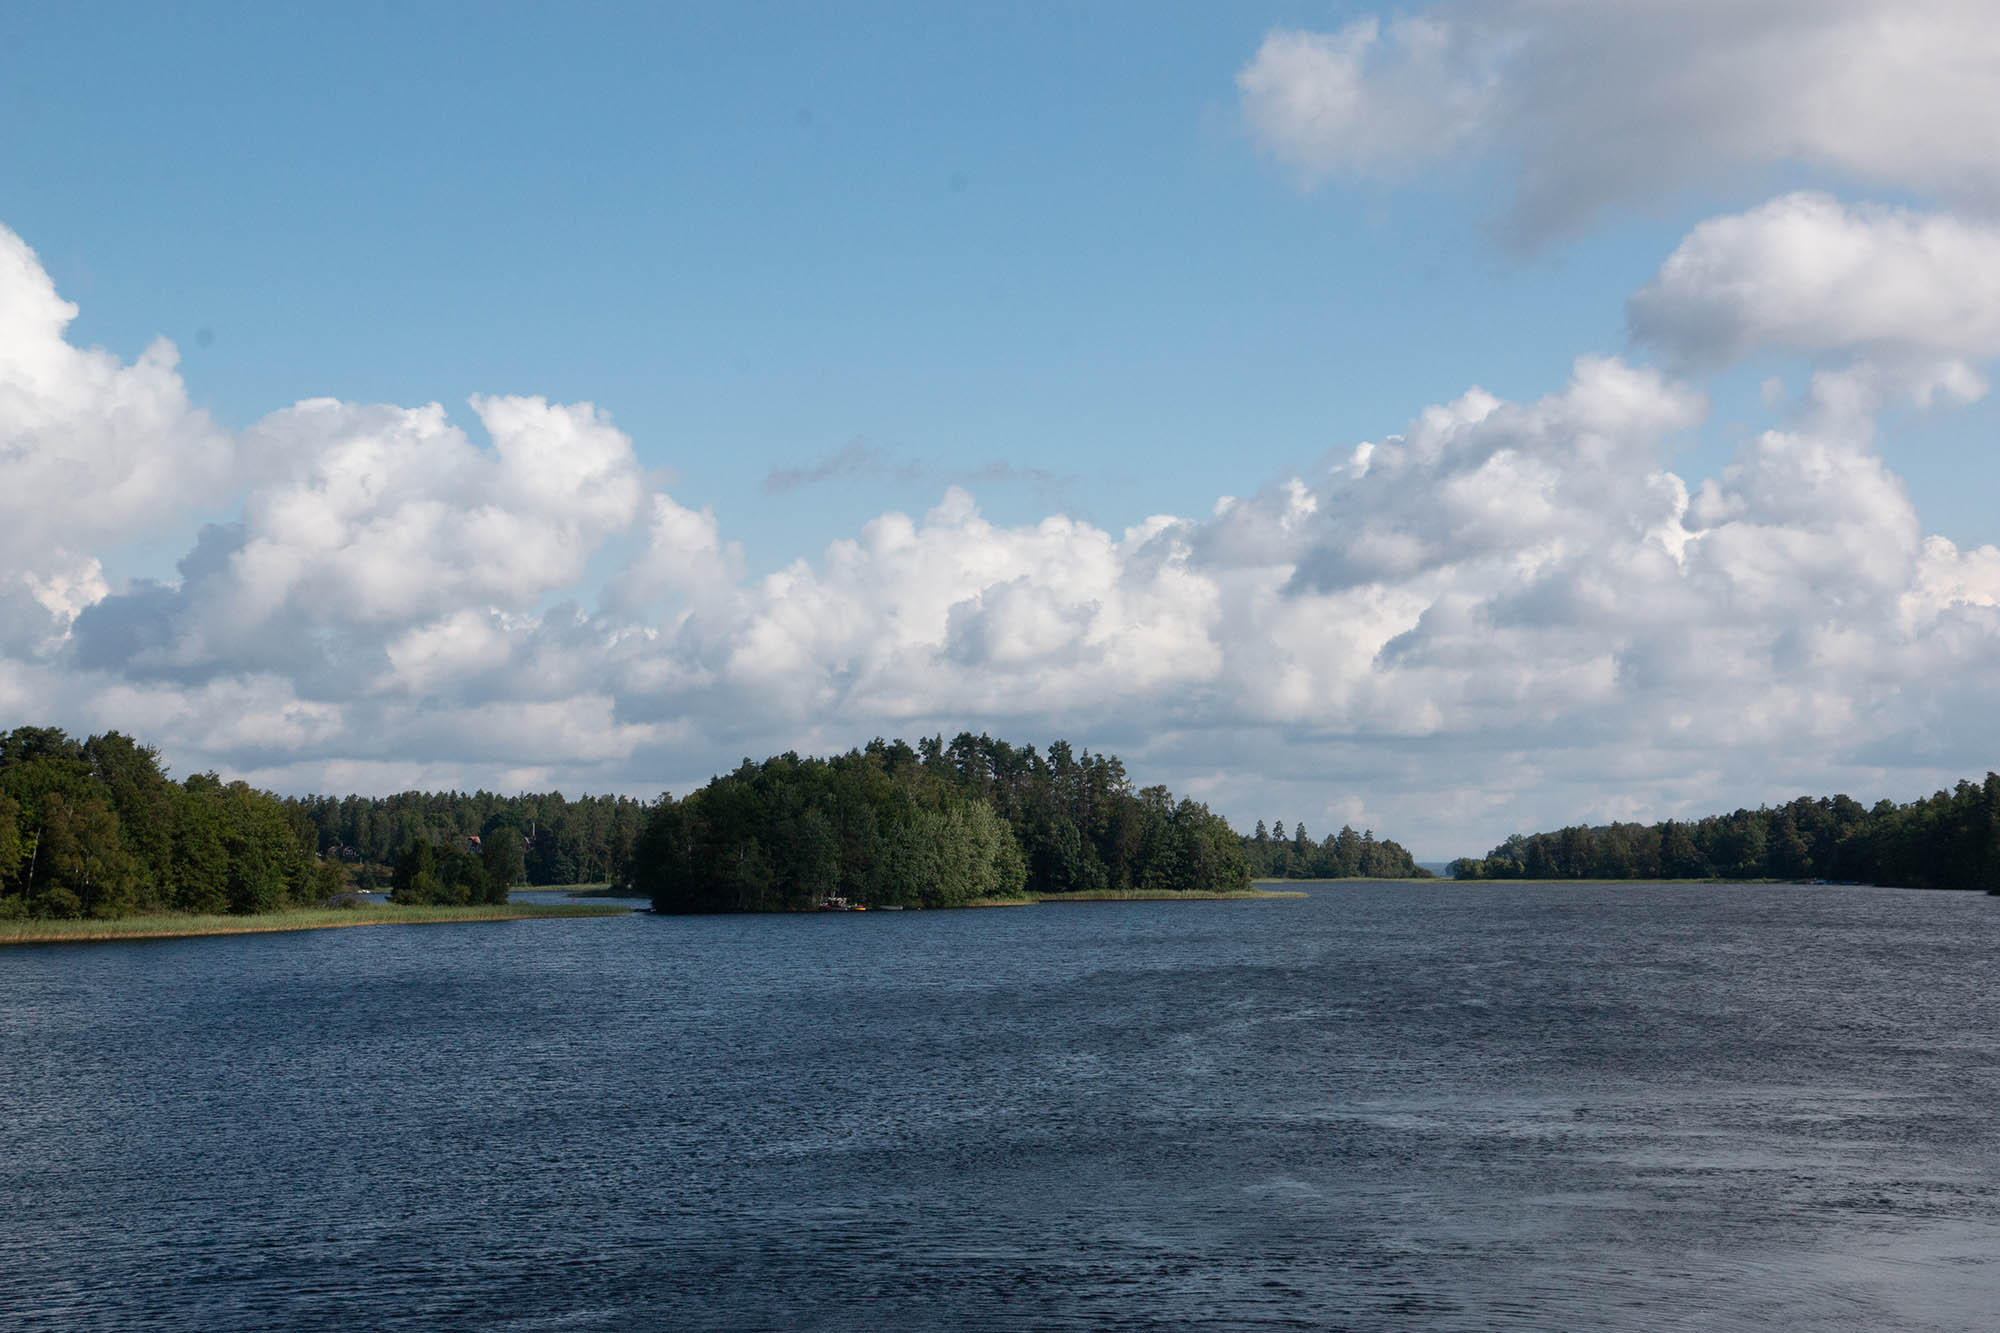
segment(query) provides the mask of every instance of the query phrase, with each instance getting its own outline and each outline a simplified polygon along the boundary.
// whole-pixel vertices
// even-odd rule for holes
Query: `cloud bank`
[[[1371,825],[1432,857],[1482,850],[1509,832],[1584,820],[1655,818],[1818,791],[1903,799],[1993,765],[2000,733],[2000,551],[1929,535],[1877,440],[1889,408],[1945,410],[1985,396],[2000,343],[1999,29],[1971,2],[1501,0],[1269,36],[1236,76],[1245,126],[1301,182],[1426,176],[1495,200],[1506,233],[1534,246],[1616,208],[1775,170],[1820,184],[1697,223],[1625,304],[1632,356],[1585,355],[1541,397],[1508,402],[1476,388],[1238,496],[1111,530],[1058,512],[1030,525],[988,520],[973,491],[1027,481],[1052,505],[1061,480],[1008,469],[947,476],[863,442],[767,476],[766,493],[883,479],[936,488],[925,513],[884,512],[814,557],[757,576],[723,514],[659,487],[613,420],[598,407],[495,393],[453,408],[305,400],[230,432],[193,407],[169,342],[130,362],[70,342],[71,306],[22,239],[0,227],[0,720],[124,729],[160,745],[179,772],[213,767],[285,790],[386,791],[411,785],[681,791],[747,756],[971,728],[1120,750],[1135,775],[1204,797],[1233,818]],[[1711,476],[1681,476],[1674,462],[1709,412],[1701,378],[1760,357],[1790,358],[1808,384]],[[181,543],[172,578],[119,567],[139,541]],[[1895,191],[1892,205],[1840,197],[1854,187]]]
[[[1718,476],[1686,481],[1669,468],[1679,438],[1707,412],[1700,389],[1659,369],[1608,357],[1579,358],[1568,381],[1534,402],[1505,402],[1477,389],[1422,411],[1404,428],[1193,516],[1158,515],[1115,532],[1057,514],[1029,526],[996,525],[955,485],[925,514],[884,513],[815,557],[754,578],[720,517],[649,486],[629,439],[595,406],[492,395],[467,404],[491,444],[477,445],[446,409],[303,401],[232,435],[192,408],[167,343],[128,363],[65,340],[73,313],[20,238],[0,232],[0,718],[127,730],[161,745],[179,772],[215,767],[288,790],[387,790],[408,785],[683,790],[745,755],[969,728],[1120,749],[1137,774],[1195,792],[1234,817],[1368,823],[1433,855],[1478,850],[1513,829],[1843,788],[1898,796],[1988,763],[2000,744],[2000,552],[1930,537],[1875,447],[1876,413],[1903,363],[1972,365],[2000,350],[1979,292],[2000,248],[1986,229],[1945,218],[1796,195],[1696,229],[1631,303],[1633,325],[1674,364],[1711,364],[1774,343],[1833,358],[1803,412],[1753,439]],[[106,552],[139,527],[187,536],[176,578],[150,581],[105,570]]]

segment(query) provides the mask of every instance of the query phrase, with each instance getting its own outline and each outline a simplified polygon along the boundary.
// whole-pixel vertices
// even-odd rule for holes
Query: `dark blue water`
[[[863,1327],[1981,1328],[2000,1304],[2000,1001],[1993,986],[2000,899],[1841,888],[1541,888],[1339,885],[1301,902],[1064,905],[989,911],[748,918],[625,918],[321,932],[0,951],[0,1325],[16,1329]]]

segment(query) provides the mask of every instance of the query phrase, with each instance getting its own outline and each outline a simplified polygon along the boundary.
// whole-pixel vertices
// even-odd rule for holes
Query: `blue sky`
[[[1456,685],[1395,675],[1390,645],[1470,597],[1498,642],[1556,571],[1591,567],[1616,601],[1678,606],[1594,536],[1560,523],[1508,555],[1486,545],[1387,570],[1357,556],[1365,514],[1451,527],[1455,474],[1412,472],[1397,490],[1365,495],[1326,470],[1475,387],[1523,407],[1565,391],[1580,356],[1659,374],[1704,406],[1630,424],[1635,450],[1697,497],[1767,431],[1823,430],[1906,491],[1919,528],[1970,554],[2000,537],[1985,332],[1950,347],[1887,319],[1910,292],[1862,293],[1801,332],[1745,291],[1669,283],[1662,334],[1635,340],[1626,304],[1714,219],[1781,234],[1773,200],[1830,200],[1798,226],[1888,235],[1890,215],[1984,228],[1994,194],[1979,131],[1945,142],[1997,89],[1977,6],[1938,5],[1915,20],[1912,50],[1951,52],[1957,81],[1881,57],[1883,5],[1636,6],[1575,21],[1560,4],[1519,2],[1390,12],[1366,6],[170,6],[14,5],[0,21],[0,219],[76,315],[52,336],[133,367],[159,336],[178,349],[177,389],[216,432],[207,464],[178,466],[134,425],[109,414],[66,447],[138,451],[180,482],[65,548],[74,566],[8,553],[50,623],[21,628],[1,706],[156,737],[181,769],[213,764],[280,786],[542,782],[641,791],[695,780],[757,745],[845,748],[874,734],[989,726],[1023,739],[1103,735],[1238,818],[1374,819],[1427,854],[1477,850],[1516,827],[1774,798],[1842,782],[1905,798],[1975,756],[1935,742],[1937,700],[1844,742],[1805,720],[1776,765],[1746,746],[1711,777],[1673,759],[1612,777],[1634,745],[1609,718],[1569,718],[1523,677],[1506,727]],[[624,440],[618,498],[545,516],[559,573],[496,591],[448,559],[450,604],[328,620],[325,586],[413,517],[380,513],[307,556],[274,557],[258,525],[327,483],[285,409],[304,399],[443,409],[470,446],[497,451],[474,394],[592,404]],[[1271,558],[1259,583],[1208,570],[1200,593],[1299,613],[1302,568],[1371,569],[1304,625],[1375,624],[1345,647],[1266,619],[1225,650],[1222,608],[1184,640],[1135,589],[1136,539],[1100,589],[1056,589],[1067,556],[1022,554],[1052,516],[1113,543],[1153,514],[1177,517],[1196,563],[1229,525],[1210,518],[1225,495],[1287,532],[1281,499],[1296,477],[1347,527]],[[241,526],[236,595],[282,566],[293,632],[357,672],[460,634],[515,664],[505,683],[466,646],[458,674],[390,672],[371,686],[221,646],[226,597],[178,567],[208,523]],[[965,555],[964,582],[920,596],[880,570],[857,575],[837,614],[764,581],[800,561],[823,592],[843,568],[828,551],[896,512],[966,533],[954,486],[1012,555]],[[1682,712],[1644,689],[1656,645],[1625,623],[1582,647],[1518,644],[1522,667],[1573,650],[1616,678],[1632,716]],[[614,678],[523,665],[572,603],[604,643],[647,641],[672,668],[621,658]],[[1889,61],[1859,101],[1879,136],[1824,110],[1824,55]],[[845,647],[791,637],[796,678],[745,667],[787,617],[858,626]],[[1249,654],[1354,656],[1353,676],[1288,680],[1216,664]],[[500,708],[535,709],[566,722],[514,753],[468,738]],[[1883,389],[1828,427],[1810,377],[1881,369]],[[1156,633],[1174,670],[1133,691],[1107,685],[1115,652]],[[857,650],[877,613],[940,657],[930,668]],[[664,545],[653,495],[712,525],[712,553]],[[200,720],[223,699],[278,720],[234,747]],[[1689,531],[1777,531],[1725,496]],[[1850,720],[1872,712],[1861,684],[1815,682],[1810,696]],[[1747,53],[1704,107],[1674,99],[1729,52]],[[714,720],[755,707],[761,689],[792,695],[761,728]],[[1561,775],[1535,779],[1533,726],[1553,728]],[[1948,577],[1916,562],[1879,605]],[[1986,617],[1979,562],[1951,616]],[[1472,753],[1515,756],[1491,782],[1464,777]],[[1717,325],[1764,332],[1718,352],[1698,340]],[[1790,629],[1835,637],[1864,628],[1816,614]],[[1494,571],[1534,566],[1540,583],[1501,590]],[[1755,691],[1736,706],[1804,719]],[[0,442],[42,429],[24,408]],[[1076,684],[1078,653],[1109,676]]]
[[[1624,347],[1620,294],[1642,283],[1685,229],[1676,218],[1640,218],[1523,260],[1493,245],[1479,190],[1364,185],[1305,194],[1260,156],[1236,117],[1234,73],[1272,25],[1339,11],[1089,6],[584,8],[477,6],[28,10],[4,87],[6,122],[34,128],[6,145],[7,217],[82,311],[72,335],[132,355],[162,332],[180,347],[192,397],[235,426],[305,396],[459,407],[470,393],[523,392],[604,406],[650,461],[740,527],[757,565],[809,554],[883,505],[929,506],[946,477],[1008,464],[1030,479],[979,487],[989,512],[1025,519],[1059,506],[1113,525],[1252,489],[1326,451],[1400,429],[1414,410],[1477,383],[1505,396],[1539,393],[1581,351]],[[926,473],[773,496],[760,487],[773,468],[808,467],[860,441]]]

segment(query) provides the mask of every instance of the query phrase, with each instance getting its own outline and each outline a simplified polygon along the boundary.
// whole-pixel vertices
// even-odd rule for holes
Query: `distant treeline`
[[[1456,860],[1450,868],[1456,878],[1628,878],[1827,879],[1916,888],[2000,890],[2000,775],[1988,772],[1983,785],[1961,780],[1953,790],[1902,805],[1884,799],[1870,809],[1847,797],[1799,798],[1783,806],[1649,825],[1575,826],[1552,832],[1512,836],[1485,857]]]
[[[636,847],[626,885],[665,912],[806,910],[833,896],[866,906],[946,907],[992,896],[1101,890],[1229,891],[1247,888],[1250,876],[1237,835],[1205,806],[1153,786],[1134,791],[1119,759],[1054,741],[1046,751],[962,732],[947,745],[940,735],[909,744],[877,739],[863,749],[827,759],[787,754],[743,766],[681,799],[665,797],[653,808]]]
[[[1242,838],[1206,806],[1152,785],[1135,791],[1120,759],[1054,742],[1043,752],[983,735],[884,741],[827,760],[785,754],[716,778],[684,799],[565,798],[559,793],[501,796],[487,792],[284,798],[206,773],[176,783],[164,774],[156,751],[114,731],[79,741],[52,727],[19,727],[0,736],[0,915],[113,917],[159,911],[251,913],[330,901],[357,887],[392,887],[399,901],[503,902],[509,885],[616,881],[670,911],[794,910],[837,897],[870,906],[943,906],[1022,893],[1241,891],[1255,874],[1294,877],[1422,875],[1401,846],[1348,828],[1315,844],[1303,832]]]
[[[1349,826],[1317,843],[1310,839],[1302,822],[1296,825],[1288,838],[1282,819],[1269,828],[1259,819],[1252,834],[1242,838],[1243,851],[1254,878],[1326,879],[1359,877],[1372,879],[1431,878],[1431,872],[1418,866],[1406,848],[1391,840],[1376,841],[1372,829],[1358,834]]]
[[[79,741],[52,727],[19,727],[0,737],[0,916],[112,918],[159,911],[252,913],[320,902],[343,888],[344,872],[315,858],[313,831],[295,810],[269,793],[203,773],[177,783],[164,776],[156,751],[114,731]]]
[[[469,851],[474,840],[485,841],[502,829],[519,839],[521,862],[517,880],[533,885],[609,882],[621,876],[645,817],[646,805],[630,798],[607,796],[567,800],[560,792],[503,796],[481,790],[473,793],[410,791],[386,797],[316,796],[286,799],[286,805],[315,832],[316,850],[324,857],[349,864],[363,885],[383,885],[397,861],[419,841],[438,849]]]

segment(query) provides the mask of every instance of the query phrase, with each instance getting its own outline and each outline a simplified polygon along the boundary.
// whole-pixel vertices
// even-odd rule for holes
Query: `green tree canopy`
[[[1046,894],[1105,888],[1236,889],[1248,884],[1240,840],[1222,819],[1193,801],[1175,804],[1163,788],[1134,793],[1119,760],[1056,741],[1045,756],[1030,747],[963,732],[952,740],[882,741],[828,760],[789,753],[745,764],[682,799],[661,797],[637,838],[626,884],[665,911],[803,910],[835,897],[870,906],[941,907],[1028,890]]]
[[[0,736],[0,914],[114,917],[149,911],[265,911],[308,900],[313,892],[309,830],[304,838],[286,806],[268,793],[202,773],[177,784],[163,770],[156,751],[114,731],[76,741],[53,727],[19,727]]]

